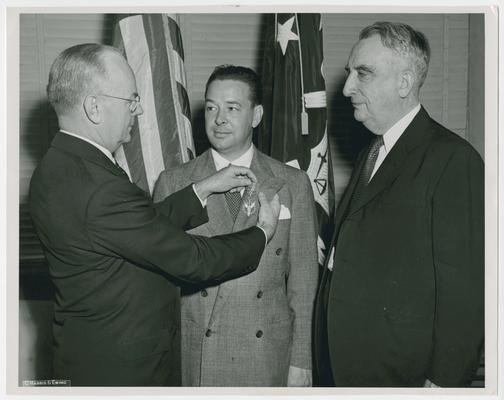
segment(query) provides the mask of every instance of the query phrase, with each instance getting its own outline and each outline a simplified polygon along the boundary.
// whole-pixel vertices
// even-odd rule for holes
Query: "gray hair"
[[[409,60],[414,68],[417,78],[418,89],[422,86],[426,78],[430,59],[430,47],[427,39],[423,33],[414,29],[409,25],[402,23],[396,23],[379,21],[365,28],[360,32],[359,39],[365,39],[376,34],[380,36],[382,45],[395,51],[401,56]]]
[[[67,112],[79,105],[79,102],[83,95],[92,93],[98,91],[100,86],[109,76],[103,61],[103,55],[108,51],[113,51],[121,54],[120,51],[113,47],[94,43],[87,43],[70,47],[60,53],[51,66],[47,88],[47,96],[51,104],[58,114]]]

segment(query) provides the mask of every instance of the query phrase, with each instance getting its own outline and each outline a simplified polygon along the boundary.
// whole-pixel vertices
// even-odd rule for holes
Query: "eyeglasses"
[[[129,109],[132,114],[136,111],[137,108],[140,103],[140,96],[138,95],[133,99],[124,98],[110,95],[105,94],[101,94],[100,96],[117,99],[129,102]]]

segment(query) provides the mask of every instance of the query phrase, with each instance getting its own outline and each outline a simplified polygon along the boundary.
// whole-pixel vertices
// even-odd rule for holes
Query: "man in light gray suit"
[[[260,96],[260,80],[255,72],[246,67],[222,66],[216,68],[207,82],[205,96],[205,118],[206,132],[212,148],[193,160],[172,170],[163,172],[159,178],[154,191],[154,201],[158,202],[191,182],[199,180],[230,164],[250,167],[258,179],[255,193],[262,191],[269,199],[278,192],[281,205],[279,221],[276,232],[263,254],[257,271],[245,277],[201,290],[186,287],[182,289],[182,382],[184,386],[311,386],[311,332],[312,312],[317,283],[316,219],[312,191],[308,176],[304,172],[286,165],[259,152],[252,144],[253,128],[260,123],[263,111]],[[257,195],[243,190],[242,193],[216,195],[208,199],[209,222],[191,231],[195,235],[211,236],[238,231],[257,223]]]

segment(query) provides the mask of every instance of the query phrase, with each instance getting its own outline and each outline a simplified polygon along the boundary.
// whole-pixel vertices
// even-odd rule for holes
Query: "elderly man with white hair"
[[[331,255],[328,259],[317,300],[317,327],[315,347],[319,374],[330,378],[321,385],[350,386],[433,386],[454,387],[467,385],[477,364],[484,335],[484,165],[478,153],[463,139],[434,121],[420,104],[419,92],[426,77],[430,56],[429,44],[424,35],[406,24],[378,22],[361,31],[359,40],[352,49],[346,68],[348,74],[343,93],[352,102],[355,118],[374,134],[371,144],[360,154],[347,188],[337,209]]]

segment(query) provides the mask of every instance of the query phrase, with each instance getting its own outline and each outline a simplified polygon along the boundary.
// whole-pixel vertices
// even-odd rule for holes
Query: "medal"
[[[255,197],[255,183],[251,183],[253,184],[247,187],[246,186],[243,196],[242,200],[243,204],[247,217],[250,217],[255,211],[256,206]]]

